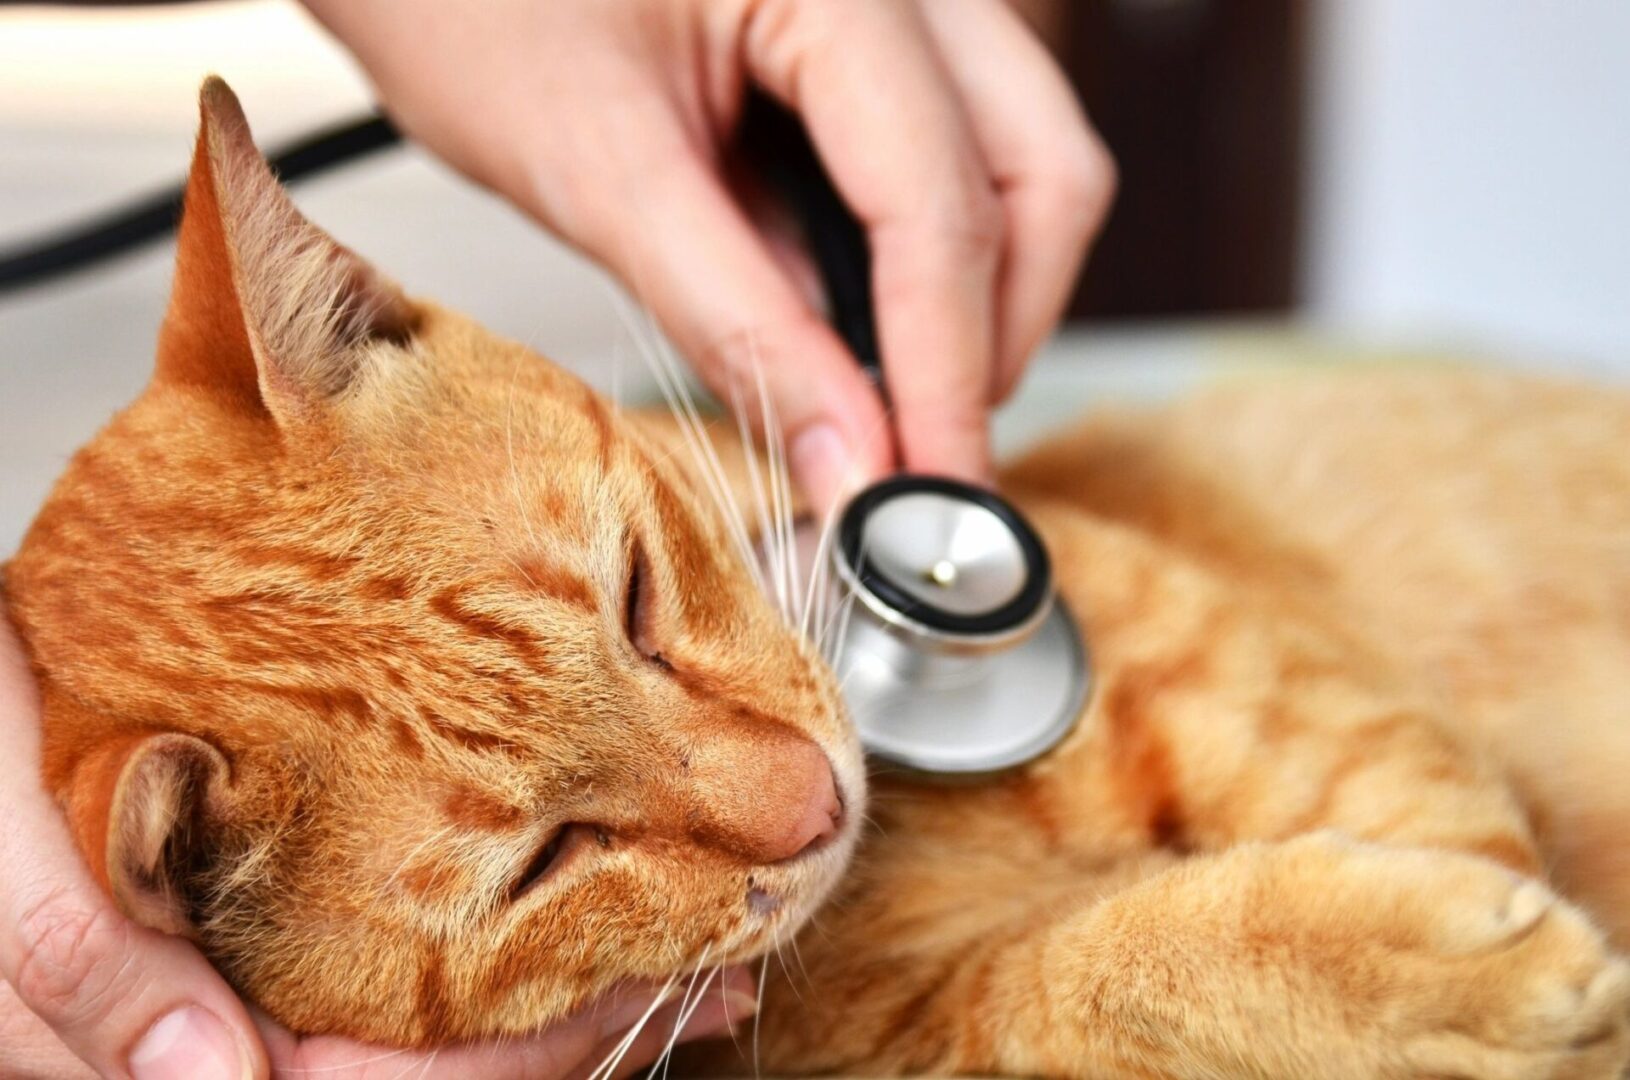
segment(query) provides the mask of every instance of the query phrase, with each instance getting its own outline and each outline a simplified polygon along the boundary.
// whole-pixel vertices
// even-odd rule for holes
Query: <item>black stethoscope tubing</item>
[[[170,235],[180,217],[185,183],[177,183],[91,218],[0,251],[0,295],[43,284],[103,262]],[[401,143],[401,135],[388,119],[377,112],[318,130],[281,148],[268,157],[273,171],[288,184]]]
[[[870,256],[864,230],[836,190],[798,118],[765,95],[756,92],[748,95],[738,139],[748,156],[799,219],[828,297],[832,324],[860,364],[881,387],[881,364],[871,292]],[[182,181],[85,220],[0,250],[0,295],[39,285],[106,261],[171,235],[179,219],[186,185]],[[387,117],[377,112],[314,131],[274,151],[268,159],[274,173],[287,185],[402,143],[402,135]]]

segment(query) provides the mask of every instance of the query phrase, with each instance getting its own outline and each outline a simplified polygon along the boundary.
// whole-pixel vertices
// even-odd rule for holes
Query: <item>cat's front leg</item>
[[[1190,861],[1097,904],[1055,918],[995,956],[989,976],[990,997],[975,1008],[994,1059],[969,1065],[1034,1075],[1112,1077],[1510,1078],[1617,1078],[1630,1060],[1630,968],[1606,950],[1602,936],[1579,912],[1539,883],[1475,856],[1355,843],[1328,833],[1279,844],[1254,844]]]

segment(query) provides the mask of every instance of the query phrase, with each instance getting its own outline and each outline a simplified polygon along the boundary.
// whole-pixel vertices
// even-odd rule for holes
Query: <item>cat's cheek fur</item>
[[[614,841],[605,849],[594,843],[560,883],[547,884],[508,907],[488,911],[474,921],[461,917],[436,918],[418,904],[398,906],[402,921],[364,937],[338,913],[292,904],[277,909],[276,939],[304,944],[226,968],[267,1009],[305,1032],[336,1031],[364,1039],[430,1045],[501,1034],[518,1036],[574,1011],[624,981],[686,978],[720,964],[750,960],[786,942],[837,883],[858,830],[851,828],[824,849],[784,865],[757,866],[668,844]],[[322,979],[314,979],[303,956],[323,956],[335,967]],[[464,891],[456,878],[441,882],[450,898]],[[376,918],[393,906],[378,902]]]
[[[749,961],[786,942],[835,886],[853,840],[848,838],[798,866],[754,868],[713,865],[678,852],[670,859],[629,859],[555,908],[518,916],[488,956],[472,958],[470,973],[483,981],[483,996],[493,1004],[490,1012],[474,1018],[475,1028],[433,1032],[430,1041],[497,1031],[520,1034],[535,1027],[539,1018],[563,1015],[611,988],[610,975],[663,982],[674,976],[687,979],[721,964]],[[572,975],[538,975],[537,956],[574,956]],[[654,939],[665,941],[665,950],[651,955],[648,944]],[[629,958],[635,954],[650,957],[643,965],[630,969]],[[668,872],[652,874],[653,867],[662,867]]]

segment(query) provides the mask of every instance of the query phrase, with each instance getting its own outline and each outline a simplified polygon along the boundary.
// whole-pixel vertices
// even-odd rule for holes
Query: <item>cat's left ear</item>
[[[419,315],[397,286],[307,220],[292,204],[254,143],[239,102],[224,81],[211,76],[200,91],[200,127],[178,235],[175,280],[159,343],[157,379],[201,388],[234,405],[288,427],[321,415],[325,404],[362,377],[372,345],[406,343]]]

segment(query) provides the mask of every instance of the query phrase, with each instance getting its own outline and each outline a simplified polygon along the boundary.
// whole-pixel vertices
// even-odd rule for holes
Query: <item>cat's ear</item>
[[[228,786],[229,766],[218,750],[201,739],[178,733],[164,733],[137,738],[119,749],[91,781],[103,786],[102,796],[89,801],[106,808],[101,865],[108,889],[127,916],[140,924],[169,933],[187,935],[193,934],[194,880],[211,847],[212,834],[219,825]]]
[[[360,375],[368,345],[383,341],[401,344],[411,336],[418,313],[393,284],[305,219],[289,200],[254,143],[240,104],[224,80],[211,76],[200,93],[201,122],[179,230],[174,285],[159,344],[157,378],[204,388],[239,407],[272,417],[285,426],[320,415],[325,402],[346,389]]]

